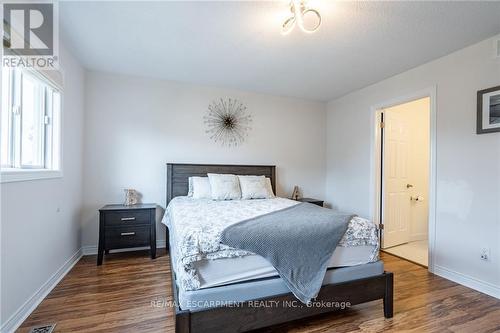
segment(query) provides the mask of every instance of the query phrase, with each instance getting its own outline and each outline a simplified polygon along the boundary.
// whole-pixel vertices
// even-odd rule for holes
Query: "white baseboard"
[[[84,246],[82,247],[83,253],[84,256],[91,255],[96,255],[98,249],[97,245],[91,245],[89,246]],[[150,247],[138,247],[136,248],[129,248],[125,249],[111,250],[111,253],[125,252],[132,251],[148,249]],[[157,248],[165,248],[166,246],[166,241],[164,240],[157,240]]]
[[[52,290],[81,258],[83,254],[83,252],[81,248],[71,256],[48,280],[24,303],[0,328],[0,332],[5,333],[9,333],[14,332],[35,309],[45,298]]]
[[[500,286],[495,285],[469,276],[449,269],[435,264],[434,270],[434,274],[478,291],[496,298],[500,299]]]
[[[97,254],[97,246],[84,246],[82,247],[83,255],[85,256],[89,255],[93,255]]]

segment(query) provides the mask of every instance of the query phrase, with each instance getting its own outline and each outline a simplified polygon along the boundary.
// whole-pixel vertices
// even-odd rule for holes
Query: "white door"
[[[383,228],[382,248],[386,248],[408,242],[410,234],[410,190],[411,184],[409,179],[410,131],[410,125],[407,118],[401,109],[395,108],[388,108],[383,111],[384,123],[383,164],[383,203],[382,201],[383,209],[382,218],[384,229]]]

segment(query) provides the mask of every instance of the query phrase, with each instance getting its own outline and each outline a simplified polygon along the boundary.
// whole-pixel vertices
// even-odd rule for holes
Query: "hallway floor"
[[[426,267],[428,266],[428,243],[427,239],[422,241],[414,241],[404,244],[388,248],[383,250],[383,251],[411,261]]]

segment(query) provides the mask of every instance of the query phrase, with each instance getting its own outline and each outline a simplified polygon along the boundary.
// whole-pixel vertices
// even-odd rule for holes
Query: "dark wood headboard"
[[[206,164],[187,164],[167,163],[167,175],[166,180],[167,184],[167,205],[175,196],[185,196],[188,192],[188,178],[192,176],[200,176],[205,177],[209,173],[244,175],[263,175],[270,178],[274,193],[276,193],[276,183],[275,166],[253,165],[228,165]]]

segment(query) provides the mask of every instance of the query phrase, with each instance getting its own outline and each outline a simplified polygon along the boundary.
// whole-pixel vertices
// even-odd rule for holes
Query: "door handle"
[[[406,187],[407,189],[415,187],[411,184],[406,184]]]

